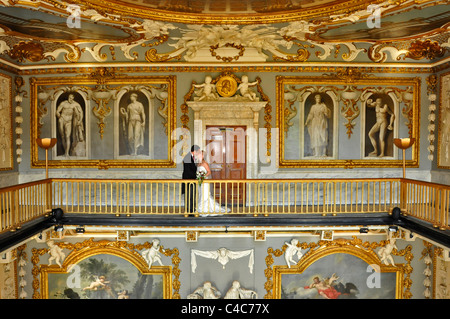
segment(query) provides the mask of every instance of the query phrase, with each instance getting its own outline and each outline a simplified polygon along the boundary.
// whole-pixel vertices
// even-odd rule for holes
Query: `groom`
[[[196,158],[201,151],[199,146],[193,145],[191,148],[191,152],[186,155],[183,160],[183,168],[182,179],[192,180],[196,180],[196,175],[197,167]],[[188,213],[194,213],[196,206],[196,183],[182,183],[182,194],[186,193],[185,198],[185,203],[186,209]]]

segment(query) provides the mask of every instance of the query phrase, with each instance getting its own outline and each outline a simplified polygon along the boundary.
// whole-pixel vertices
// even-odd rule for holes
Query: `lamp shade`
[[[402,149],[406,149],[410,147],[414,144],[415,140],[415,138],[394,138],[394,143],[398,148]]]
[[[44,149],[49,149],[53,147],[56,144],[57,140],[56,138],[37,138],[36,140],[39,147],[43,148]]]

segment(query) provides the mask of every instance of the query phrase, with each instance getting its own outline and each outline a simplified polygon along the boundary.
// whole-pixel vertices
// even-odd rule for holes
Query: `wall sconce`
[[[46,165],[46,179],[48,179],[48,149],[52,148],[56,144],[57,140],[56,138],[36,138],[38,146],[44,149],[45,149],[46,155],[46,161],[45,159]]]
[[[405,151],[414,144],[415,140],[415,138],[394,138],[394,144],[400,149],[402,149],[403,153],[403,178],[406,178],[406,166]]]

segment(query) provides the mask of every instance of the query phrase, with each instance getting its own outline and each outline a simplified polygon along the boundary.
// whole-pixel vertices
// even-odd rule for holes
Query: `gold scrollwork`
[[[24,62],[25,59],[31,62],[38,62],[44,59],[50,59],[44,56],[44,50],[43,46],[39,43],[34,41],[30,41],[26,42],[22,41],[15,45],[14,45],[12,49],[7,53],[12,59],[16,59],[20,62]]]
[[[279,60],[291,62],[303,62],[307,61],[310,55],[310,53],[308,50],[301,48],[297,50],[297,54],[296,55],[292,54],[283,53],[284,56],[277,56],[273,55],[273,59],[276,61]]]
[[[176,59],[177,60],[181,59],[181,55],[172,56],[170,53],[166,54],[158,54],[156,49],[152,48],[152,49],[146,51],[145,56],[146,60],[149,62],[165,62]]]
[[[425,58],[431,60],[438,57],[442,57],[447,49],[440,46],[439,42],[428,39],[424,41],[420,40],[417,40],[411,43],[406,54],[404,58],[409,58],[417,60],[423,59]]]

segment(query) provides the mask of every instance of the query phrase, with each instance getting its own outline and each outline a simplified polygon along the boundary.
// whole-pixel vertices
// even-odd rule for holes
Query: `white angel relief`
[[[225,248],[221,248],[214,251],[209,251],[191,250],[191,264],[192,272],[195,273],[197,266],[196,257],[197,255],[203,257],[216,260],[223,266],[223,269],[225,269],[225,265],[232,259],[236,259],[244,257],[249,255],[249,261],[248,266],[251,274],[253,272],[254,260],[254,253],[253,249],[241,251],[231,251]]]

